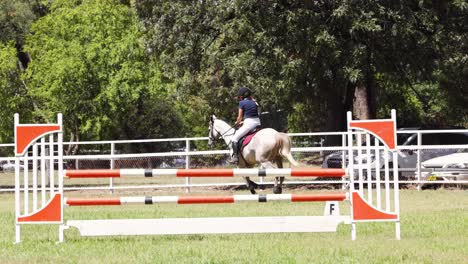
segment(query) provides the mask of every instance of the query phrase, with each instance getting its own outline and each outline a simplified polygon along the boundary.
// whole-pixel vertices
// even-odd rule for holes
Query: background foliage
[[[352,110],[357,118],[387,117],[390,108],[397,108],[400,126],[444,127],[450,125],[467,126],[468,84],[467,28],[468,6],[464,1],[439,2],[435,1],[328,1],[246,0],[190,1],[144,0],[138,1],[98,0],[10,1],[0,2],[0,118],[0,142],[12,142],[11,113],[20,112],[23,121],[52,121],[56,112],[64,113],[68,140],[155,138],[185,136],[204,136],[206,132],[206,118],[211,112],[232,122],[237,106],[234,96],[240,84],[251,87],[263,110],[273,112],[280,109],[287,114],[289,132],[343,130],[345,111]]]

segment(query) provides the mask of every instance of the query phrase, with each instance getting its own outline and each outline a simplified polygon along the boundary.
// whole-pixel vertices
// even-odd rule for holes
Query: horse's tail
[[[279,144],[279,153],[282,157],[287,159],[289,163],[293,166],[299,166],[298,162],[296,162],[291,154],[291,150],[292,144],[290,139],[288,135],[284,133],[277,133],[276,136],[277,141]]]

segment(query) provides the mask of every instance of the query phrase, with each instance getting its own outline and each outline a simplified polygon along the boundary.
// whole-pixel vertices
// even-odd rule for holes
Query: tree
[[[29,32],[31,23],[39,17],[46,14],[47,10],[46,6],[41,3],[43,1],[19,0],[14,1],[12,0],[0,1],[0,42],[7,43],[13,41],[16,49],[18,58],[21,63],[19,65],[23,71],[29,62],[30,61],[29,54],[23,52],[23,48],[25,37]]]
[[[462,47],[463,43],[456,42],[463,34],[462,13],[466,6],[457,2],[438,6],[435,2],[425,1],[398,2],[353,0],[348,1],[206,1],[142,1],[136,5],[140,19],[144,22],[149,38],[148,44],[163,63],[165,73],[176,81],[176,86],[180,94],[201,97],[212,110],[230,118],[236,105],[229,100],[239,85],[249,85],[255,90],[265,108],[282,108],[289,112],[292,130],[300,131],[315,130],[344,130],[346,111],[351,110],[361,118],[373,118],[383,114],[382,109],[392,108],[392,100],[383,101],[396,91],[400,94],[409,94],[419,106],[410,106],[402,112],[407,112],[411,109],[420,109],[420,121],[430,116],[429,109],[436,95],[443,95],[445,101],[449,97],[440,92],[438,72],[450,73],[439,66],[449,47],[443,40],[448,39]],[[456,31],[447,23],[434,23],[444,16],[456,19]],[[448,52],[457,55],[457,72],[462,72],[462,51],[456,47],[457,52]],[[361,102],[362,108],[360,112],[352,108]],[[458,111],[450,111],[451,116],[456,117]]]
[[[337,4],[283,1],[203,1],[194,3],[183,1],[141,1],[136,5],[140,16],[144,22],[149,33],[149,44],[164,63],[166,72],[173,78],[179,80],[176,84],[182,93],[202,97],[213,110],[229,117],[235,112],[235,103],[231,99],[240,85],[246,85],[255,89],[264,109],[284,108],[292,114],[293,128],[310,130],[332,124],[331,130],[338,128],[339,121],[336,117],[341,116],[350,104],[348,84],[357,72],[352,66],[360,64],[352,57],[354,50],[345,49],[350,43],[331,34],[339,25],[327,26]],[[320,113],[328,109],[327,119]]]
[[[0,34],[0,41],[5,43],[10,41],[14,41],[16,45],[21,46],[24,42],[24,36],[29,32],[29,28],[32,22],[35,20],[36,16],[33,11],[30,4],[26,1],[18,1],[6,0],[0,2],[0,32],[3,34]]]
[[[25,87],[21,81],[20,76],[21,73],[17,58],[17,52],[12,41],[8,44],[4,44],[0,43],[0,121],[0,142],[8,143],[13,142],[14,129],[13,128],[13,117],[14,113],[21,113],[21,118],[27,120],[30,116],[32,108],[31,107],[31,102],[27,96]]]
[[[142,32],[131,8],[115,0],[87,0],[79,2],[68,0],[52,3],[50,14],[41,18],[31,26],[34,34],[28,36],[26,49],[31,55],[32,61],[24,77],[30,87],[30,95],[38,106],[34,114],[47,120],[60,111],[64,114],[65,127],[70,133],[70,140],[116,138],[132,134],[122,132],[122,125],[130,121],[136,108],[152,103],[157,104],[164,100],[165,84],[157,73],[158,64],[146,58],[142,40]],[[174,131],[184,132],[178,126],[180,122],[173,122]],[[156,114],[151,111],[143,111],[152,117]],[[148,130],[142,130],[138,136],[144,136]],[[164,105],[171,110],[172,104],[168,102]],[[152,138],[159,135],[149,133]],[[177,119],[177,115],[171,118]],[[149,102],[144,100],[155,100]]]

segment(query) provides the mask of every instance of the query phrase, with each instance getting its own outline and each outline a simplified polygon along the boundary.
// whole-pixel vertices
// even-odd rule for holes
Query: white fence
[[[70,142],[64,143],[65,151],[68,146],[79,145],[78,155],[64,155],[65,168],[86,169],[143,168],[192,168],[229,167],[226,161],[229,155],[224,145],[220,141],[218,150],[208,150],[206,136],[196,138],[183,138],[161,139]],[[398,131],[399,164],[401,172],[400,183],[413,184],[420,188],[425,184],[468,184],[468,158],[459,160],[452,166],[444,166],[449,164],[428,168],[424,167],[424,161],[454,153],[464,153],[468,156],[468,129],[461,130],[410,130]],[[289,133],[293,141],[293,155],[304,167],[344,167],[342,160],[346,160],[346,132],[329,132],[327,133]],[[158,188],[185,187],[187,192],[192,187],[217,187],[242,185],[244,182],[191,182],[191,178],[186,178],[184,182],[168,182],[148,184],[142,183],[136,187],[127,186],[123,183],[115,184],[111,178],[109,183],[100,183],[86,189],[109,190],[138,188]],[[11,183],[6,179],[0,179],[1,191],[13,191],[13,174],[11,173],[13,157],[1,157],[0,161],[3,171],[0,176],[11,178]],[[321,184],[344,183],[325,179],[316,180],[286,181],[285,184]],[[14,144],[0,144],[0,153],[13,153]],[[371,163],[383,157],[370,157],[364,155]],[[85,188],[77,186],[68,186],[64,189],[77,190]],[[144,153],[138,153],[149,149],[163,150]],[[272,182],[263,182],[264,185]]]

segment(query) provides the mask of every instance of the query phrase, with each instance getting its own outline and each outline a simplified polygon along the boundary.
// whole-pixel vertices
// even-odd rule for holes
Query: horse
[[[291,155],[291,141],[288,135],[277,131],[271,128],[265,128],[258,131],[253,137],[248,145],[243,148],[239,155],[239,168],[251,168],[258,164],[264,169],[275,168],[273,162],[276,164],[277,168],[283,168],[283,159],[285,158],[292,166],[298,166],[298,164]],[[228,147],[231,146],[231,140],[236,130],[224,121],[218,118],[214,115],[211,114],[209,124],[209,146],[213,146],[217,139],[222,138]],[[284,180],[284,176],[282,177],[275,177],[273,193],[278,194],[282,193],[282,185]],[[258,188],[258,184],[250,180],[250,177],[244,177],[247,187],[252,194],[256,194],[255,188]]]

